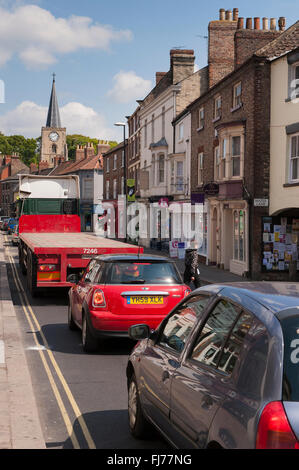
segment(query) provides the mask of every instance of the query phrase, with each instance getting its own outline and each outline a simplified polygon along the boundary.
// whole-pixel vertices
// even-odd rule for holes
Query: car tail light
[[[299,449],[299,443],[292,430],[289,423],[282,403],[278,401],[267,403],[260,418],[257,432],[256,447],[258,449]]]
[[[41,272],[48,272],[59,271],[59,266],[54,264],[43,264],[38,266],[38,270]]]
[[[189,289],[187,289],[184,291],[184,295],[185,297],[189,295],[191,293],[191,289],[187,288]]]
[[[104,294],[102,290],[98,289],[96,290],[95,290],[93,294],[93,298],[92,303],[93,307],[105,307],[106,305]]]

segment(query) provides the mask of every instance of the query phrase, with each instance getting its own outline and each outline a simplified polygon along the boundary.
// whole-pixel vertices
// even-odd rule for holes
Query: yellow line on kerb
[[[20,280],[15,264],[14,260],[9,254],[9,259],[12,266],[14,279],[20,295],[23,308],[29,324],[33,332],[35,341],[37,345],[40,345],[30,317],[30,314],[42,339],[50,360],[58,376],[75,414],[88,445],[89,449],[96,449],[95,444],[90,434],[81,412],[68,386],[51,350],[38,322],[30,304],[26,293]],[[70,437],[72,441],[74,448],[78,449],[80,447],[72,426],[53,377],[44,357],[44,351],[39,350],[40,355],[59,406]]]

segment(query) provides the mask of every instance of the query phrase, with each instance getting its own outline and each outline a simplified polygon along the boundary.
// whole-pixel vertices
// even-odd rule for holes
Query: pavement
[[[217,268],[216,266],[208,266],[202,263],[199,263],[200,277],[202,285],[227,282],[243,282],[248,280],[241,276],[232,273],[226,270]],[[185,268],[185,263],[184,259],[170,258],[169,254],[165,251],[155,250],[151,248],[144,248],[144,252],[149,254],[153,254],[167,257],[174,260],[181,274],[183,275]]]
[[[45,442],[43,436],[29,370],[22,342],[20,329],[15,308],[11,297],[7,274],[7,263],[5,256],[4,236],[0,234],[0,449],[46,449]]]
[[[26,356],[21,337],[20,326],[11,296],[7,274],[7,261],[5,254],[4,234],[0,234],[0,449],[46,449],[32,383]],[[206,266],[201,263],[200,267],[202,284],[242,281],[243,278],[212,266]],[[184,260],[176,259],[175,261],[181,273],[184,273]],[[145,249],[145,253],[158,254],[170,257],[167,253],[150,249]]]

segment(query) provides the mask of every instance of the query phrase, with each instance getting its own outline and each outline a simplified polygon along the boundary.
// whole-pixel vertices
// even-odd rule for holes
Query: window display
[[[289,271],[290,262],[297,262],[297,270],[299,270],[298,248],[299,240],[299,218],[275,216],[277,217],[262,217],[262,240],[263,244],[262,263],[263,271]]]

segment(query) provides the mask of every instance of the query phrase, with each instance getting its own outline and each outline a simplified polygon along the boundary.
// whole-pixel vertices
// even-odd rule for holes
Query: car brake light
[[[59,269],[59,267],[57,265],[53,264],[41,264],[43,265],[39,265],[38,270],[41,272],[49,272],[58,271]]]
[[[102,290],[98,289],[94,291],[92,303],[93,307],[104,307],[106,306],[104,294]]]
[[[258,428],[256,442],[256,449],[299,449],[299,444],[290,426],[282,403],[278,401],[267,403],[260,418]]]
[[[191,292],[191,291],[189,288],[185,290],[184,295],[185,297],[189,295]]]

